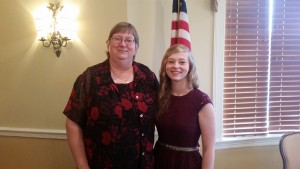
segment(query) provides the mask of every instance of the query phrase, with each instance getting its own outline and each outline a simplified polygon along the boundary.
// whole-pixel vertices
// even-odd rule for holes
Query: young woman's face
[[[132,59],[133,57],[136,53],[136,47],[133,35],[128,33],[115,33],[109,41],[108,46],[108,50],[110,54],[110,57],[113,57],[114,59],[118,59],[122,60],[127,59]]]
[[[186,77],[189,71],[189,63],[187,53],[183,52],[178,52],[180,53],[175,53],[169,56],[167,60],[166,61],[166,73],[171,80],[174,81],[179,81],[186,80]]]

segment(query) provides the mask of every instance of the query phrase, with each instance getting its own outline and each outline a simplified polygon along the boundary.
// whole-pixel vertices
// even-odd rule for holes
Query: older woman
[[[66,127],[68,143],[76,163],[78,169],[86,169],[119,168],[126,169],[149,169],[153,168],[153,157],[154,127],[154,115],[157,110],[156,94],[158,87],[158,82],[156,76],[149,68],[144,65],[134,61],[135,56],[139,45],[139,38],[136,30],[132,24],[125,22],[121,22],[114,26],[111,31],[107,40],[107,54],[108,58],[103,62],[88,68],[76,79],[68,102],[63,113],[67,116]]]

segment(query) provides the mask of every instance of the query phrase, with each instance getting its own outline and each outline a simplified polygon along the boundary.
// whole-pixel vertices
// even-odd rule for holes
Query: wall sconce
[[[62,18],[58,15],[62,10],[64,6],[63,6],[57,1],[52,1],[54,2],[49,2],[49,6],[47,7],[49,11],[51,14],[51,16],[45,17],[40,17],[36,19],[39,21],[38,27],[38,31],[42,32],[44,33],[40,33],[39,38],[38,40],[41,41],[43,46],[45,47],[49,47],[52,45],[57,57],[59,57],[61,53],[61,49],[62,47],[66,47],[68,43],[71,39],[69,37],[62,35],[63,27],[62,25],[67,25],[68,23],[67,18]],[[62,23],[62,22],[66,22],[67,23]]]

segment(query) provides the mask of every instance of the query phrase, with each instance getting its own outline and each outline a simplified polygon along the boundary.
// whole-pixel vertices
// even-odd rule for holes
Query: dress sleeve
[[[213,104],[209,96],[205,93],[201,91],[200,90],[200,94],[201,100],[200,98],[201,101],[200,106],[200,110],[207,104],[209,103],[213,105]]]
[[[65,108],[63,112],[67,117],[82,127],[85,124],[87,113],[89,94],[90,85],[91,79],[91,74],[89,70],[86,70],[84,73],[78,76],[73,86],[69,99]]]

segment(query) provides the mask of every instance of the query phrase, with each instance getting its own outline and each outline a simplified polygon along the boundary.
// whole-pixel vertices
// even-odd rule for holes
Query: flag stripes
[[[185,0],[173,0],[172,16],[171,37],[171,46],[175,44],[182,44],[186,46],[190,49],[191,49],[191,41],[190,37],[189,28],[188,18],[186,4]]]

